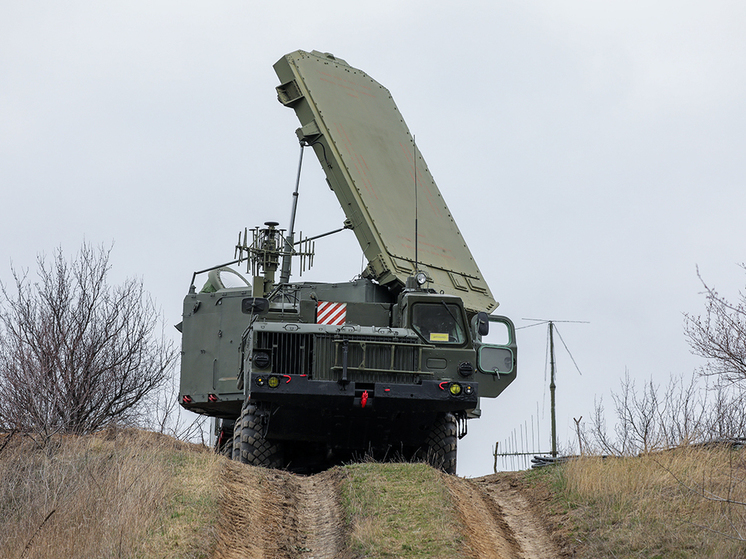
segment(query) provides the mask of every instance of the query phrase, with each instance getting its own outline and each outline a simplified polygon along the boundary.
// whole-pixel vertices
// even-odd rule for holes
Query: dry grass
[[[215,479],[208,471],[217,469],[215,456],[208,452],[194,452],[196,447],[151,433],[128,430],[102,433],[85,437],[58,436],[42,448],[26,438],[16,437],[0,454],[0,557],[13,559],[140,557],[187,558],[206,557],[214,544],[211,524],[215,517],[214,490],[202,480]]]
[[[365,557],[375,558],[386,557],[418,557],[454,559],[461,556],[460,526],[456,517],[447,486],[441,478],[441,473],[424,464],[385,464],[365,463],[347,466],[344,470],[346,478],[342,485],[342,502],[346,512],[348,524],[352,526],[351,543],[354,551]]]
[[[239,493],[231,482],[239,483],[251,506],[239,506],[246,525],[222,526],[224,540],[228,531],[259,545],[257,526],[292,527],[301,500],[291,474],[253,469],[230,463],[201,447],[142,431],[117,431],[82,437],[58,437],[43,447],[17,435],[0,453],[0,555],[3,559],[114,558],[195,558],[215,556],[217,550],[218,497],[228,491]],[[561,523],[577,557],[716,558],[746,557],[746,449],[679,449],[635,458],[583,458],[554,469],[523,474],[528,482],[552,485],[554,498],[537,508]],[[340,469],[342,499],[352,552],[365,557],[407,557],[458,558],[469,554],[469,540],[448,487],[441,473],[423,464],[356,464]],[[296,556],[304,547],[301,522],[286,539],[271,535],[279,554],[265,556]]]
[[[707,557],[718,558],[746,557],[746,478],[746,454],[745,450],[688,448],[652,454],[634,458],[612,458],[588,457],[570,462],[555,471],[537,475],[551,476],[558,502],[566,512],[563,521],[575,543],[580,542],[580,557],[671,558]]]

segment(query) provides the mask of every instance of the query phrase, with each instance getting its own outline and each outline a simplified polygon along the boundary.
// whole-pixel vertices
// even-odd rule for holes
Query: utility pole
[[[554,325],[552,321],[549,321],[548,325],[549,329],[550,351],[550,392],[551,420],[552,456],[557,457],[557,440],[556,425],[555,394],[556,390],[555,375],[555,363],[554,340],[553,335]]]
[[[585,321],[557,321],[541,319],[525,318],[523,319],[533,321],[536,323],[525,327],[526,328],[542,324],[548,324],[549,342],[550,372],[550,388],[551,442],[551,456],[557,457],[556,405],[556,368],[554,342],[554,332],[556,328],[555,322],[584,323],[588,323]],[[561,334],[557,331],[561,341],[568,353],[579,373],[582,374],[563,339]]]

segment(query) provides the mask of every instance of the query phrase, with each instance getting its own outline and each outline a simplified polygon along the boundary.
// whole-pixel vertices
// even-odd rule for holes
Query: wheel
[[[233,459],[246,464],[270,468],[281,468],[283,464],[282,450],[280,444],[265,439],[263,435],[266,420],[266,413],[255,404],[247,402],[242,409],[241,415],[236,424],[235,432],[239,438],[234,437],[233,454]]]
[[[435,423],[429,433],[426,442],[428,450],[427,457],[428,463],[434,467],[440,469],[449,474],[456,474],[457,454],[457,423],[455,415],[449,412],[438,416]]]

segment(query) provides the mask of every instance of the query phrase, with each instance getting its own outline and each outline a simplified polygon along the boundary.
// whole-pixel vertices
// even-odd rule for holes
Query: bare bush
[[[179,386],[177,377],[172,376],[160,387],[147,397],[149,414],[142,420],[142,426],[149,430],[163,434],[169,435],[180,440],[203,444],[207,444],[206,439],[209,435],[209,418],[203,415],[199,415],[184,409],[179,405]]]
[[[43,256],[37,258],[38,281],[30,283],[27,272],[22,274],[13,269],[15,292],[2,285],[0,297],[0,371],[0,424],[4,427],[49,435],[55,432],[86,433],[111,424],[132,421],[142,411],[143,397],[164,383],[177,356],[172,342],[166,339],[159,314],[140,281],[130,278],[120,285],[112,286],[107,283],[110,250],[84,245],[72,261],[68,262],[59,248],[50,265]]]
[[[655,384],[652,379],[645,382],[640,391],[627,372],[620,384],[620,392],[611,392],[615,422],[613,432],[609,434],[606,427],[606,412],[602,399],[596,403],[590,429],[582,432],[583,445],[592,452],[622,456],[628,456],[698,443],[743,437],[746,427],[746,418],[743,413],[745,394],[740,385],[727,386],[719,384],[714,387],[701,386],[697,376],[693,375],[687,380],[682,376],[671,376],[665,388]]]
[[[708,363],[701,371],[706,375],[715,375],[728,382],[746,381],[746,296],[742,291],[736,303],[731,303],[706,284],[699,275],[705,290],[706,304],[706,314],[702,316],[685,315],[685,334],[692,350],[695,354],[707,359]]]

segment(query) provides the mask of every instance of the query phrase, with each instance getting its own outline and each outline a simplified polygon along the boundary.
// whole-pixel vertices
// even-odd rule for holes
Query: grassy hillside
[[[670,558],[746,558],[746,449],[714,448],[686,448],[629,458],[612,458],[588,457],[576,460],[559,467],[524,473],[523,478],[532,489],[537,502],[543,502],[549,519],[579,557]]]
[[[84,437],[59,437],[42,446],[30,439],[16,435],[0,453],[0,557],[37,559],[131,557],[188,558],[207,557],[214,538],[212,527],[216,509],[213,480],[218,467],[218,457],[209,451],[162,436],[139,431],[119,431]]]
[[[0,452],[0,557],[18,559],[134,557],[138,558],[325,557],[407,557],[430,558],[519,557],[527,542],[509,521],[511,502],[525,501],[518,514],[521,523],[531,520],[550,531],[559,556],[588,557],[708,557],[719,558],[746,557],[743,535],[746,530],[746,456],[743,450],[717,449],[683,450],[625,459],[583,458],[556,468],[481,478],[477,484],[445,475],[421,464],[355,464],[310,478],[238,465],[201,447],[151,433],[127,430],[82,437],[60,437],[43,446],[17,434]],[[316,504],[328,496],[324,509],[338,509],[331,521],[323,520],[324,535],[307,533],[320,528],[307,520],[324,512]],[[320,541],[334,540],[334,554],[323,554]]]

